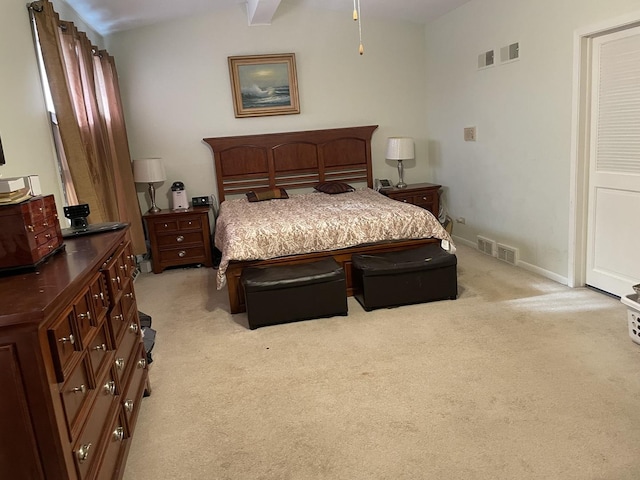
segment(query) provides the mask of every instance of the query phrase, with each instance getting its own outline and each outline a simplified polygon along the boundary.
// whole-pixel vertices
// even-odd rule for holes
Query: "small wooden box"
[[[54,196],[49,195],[45,196],[37,196],[18,204],[0,206],[0,271],[5,271],[35,266],[54,253],[64,248],[63,239],[57,213]]]

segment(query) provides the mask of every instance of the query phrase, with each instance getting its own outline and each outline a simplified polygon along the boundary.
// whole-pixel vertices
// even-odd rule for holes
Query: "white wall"
[[[247,16],[241,4],[223,12],[165,23],[114,34],[106,38],[108,49],[115,56],[120,80],[132,158],[157,156],[164,159],[168,180],[158,187],[157,202],[162,209],[170,206],[169,189],[174,180],[184,181],[188,197],[216,193],[213,160],[210,148],[201,140],[207,137],[315,129],[372,124],[380,125],[373,138],[374,176],[397,179],[396,166],[384,160],[386,137],[394,135],[415,136],[418,164],[407,164],[405,179],[410,182],[429,181],[430,175],[426,162],[425,111],[425,71],[424,26],[403,22],[394,23],[366,19],[363,25],[365,54],[359,57],[357,28],[348,9],[344,14],[320,10],[303,9],[282,3],[270,26],[247,26]],[[234,118],[227,56],[290,52],[296,53],[301,114],[238,119]],[[139,192],[142,209],[146,211],[150,205],[142,185]]]
[[[0,78],[0,135],[7,165],[0,166],[0,175],[7,177],[29,175],[34,174],[39,175],[43,194],[54,194],[60,218],[64,219],[62,212],[64,201],[57,171],[57,161],[42,90],[26,2],[8,1],[1,4],[0,9],[3,25],[0,29],[0,63],[2,71]],[[54,6],[64,20],[79,21],[72,10],[62,3],[54,2]],[[95,33],[88,31],[91,39],[102,40]],[[68,226],[63,219],[62,226]]]
[[[454,224],[454,236],[474,242],[478,234],[518,248],[525,266],[541,269],[547,274],[560,280],[566,280],[568,265],[570,165],[573,76],[573,43],[575,30],[640,9],[638,0],[585,1],[581,0],[474,0],[428,25],[426,29],[427,71],[424,84],[427,91],[427,131],[430,162],[435,181],[447,186],[445,201],[452,218],[465,217],[466,224]],[[499,48],[514,42],[520,43],[520,61],[477,70],[477,56],[484,51]],[[463,127],[477,126],[477,142],[463,142]]]

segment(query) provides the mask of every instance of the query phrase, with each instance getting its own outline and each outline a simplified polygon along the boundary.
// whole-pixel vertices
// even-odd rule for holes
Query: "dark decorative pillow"
[[[351,185],[346,183],[337,181],[331,181],[329,182],[322,182],[314,187],[317,191],[329,194],[337,194],[356,191]]]
[[[288,199],[289,197],[285,189],[283,188],[275,188],[271,189],[252,191],[247,193],[246,196],[249,202],[257,202],[274,199]]]

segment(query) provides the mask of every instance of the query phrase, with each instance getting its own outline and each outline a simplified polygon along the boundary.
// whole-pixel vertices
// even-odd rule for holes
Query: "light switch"
[[[464,128],[464,140],[467,141],[476,141],[476,128],[475,126],[473,127],[468,127]]]

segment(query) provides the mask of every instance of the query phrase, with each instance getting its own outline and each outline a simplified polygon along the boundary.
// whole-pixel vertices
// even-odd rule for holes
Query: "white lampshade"
[[[386,159],[393,160],[407,160],[415,158],[414,141],[412,137],[390,137],[388,140],[386,154]]]
[[[137,159],[133,161],[133,171],[134,181],[137,183],[146,183],[161,182],[167,179],[162,159],[158,158],[148,158],[146,159]]]

